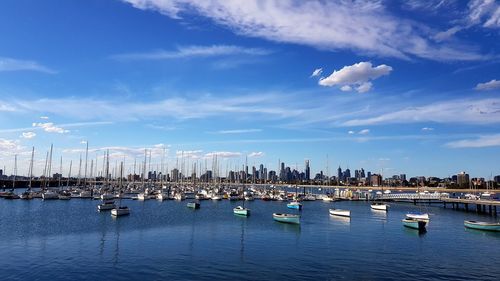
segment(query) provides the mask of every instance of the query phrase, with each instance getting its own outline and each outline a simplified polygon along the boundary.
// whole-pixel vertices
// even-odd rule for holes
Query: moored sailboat
[[[238,206],[232,210],[235,215],[248,216],[250,215],[250,209],[242,207],[243,206]]]
[[[273,213],[273,219],[276,221],[284,223],[296,224],[300,224],[300,215],[291,214]]]
[[[500,222],[493,223],[489,222],[473,221],[466,221],[468,220],[464,221],[464,226],[467,228],[479,230],[490,231],[500,231]]]
[[[419,219],[411,219],[407,218],[402,220],[404,226],[409,228],[416,229],[420,231],[424,231],[427,223],[427,221]]]
[[[301,210],[303,205],[301,203],[297,201],[294,201],[287,204],[287,206],[288,208],[293,209]]]
[[[329,209],[329,214],[335,216],[350,217],[350,212],[349,210],[335,209]]]
[[[372,205],[371,203],[371,208],[375,210],[388,211],[389,205],[382,203],[373,203]]]

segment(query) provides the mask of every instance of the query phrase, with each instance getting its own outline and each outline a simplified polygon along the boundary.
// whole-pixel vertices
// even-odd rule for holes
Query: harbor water
[[[418,210],[418,205],[391,203],[389,213],[371,210],[369,203],[352,201],[334,202],[312,201],[303,203],[303,211],[287,209],[286,202],[257,200],[244,203],[251,211],[249,218],[233,215],[232,209],[244,202],[240,201],[201,201],[201,208],[196,210],[187,208],[186,201],[122,200],[122,204],[130,207],[131,215],[114,219],[109,212],[98,212],[96,207],[101,201],[86,199],[73,199],[68,201],[16,200],[0,199],[0,260],[2,265],[0,280],[280,280],[498,280],[500,273],[500,234],[464,229],[464,219],[494,221],[494,217],[433,206],[424,206],[422,210],[430,214],[431,220],[425,233],[403,227],[401,221],[407,212]],[[301,213],[301,225],[290,225],[272,221],[273,212]],[[351,209],[351,219],[329,216],[328,208]]]

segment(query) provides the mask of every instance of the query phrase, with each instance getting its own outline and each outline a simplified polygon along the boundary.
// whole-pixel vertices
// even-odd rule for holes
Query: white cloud
[[[16,154],[21,154],[25,152],[23,147],[21,145],[20,146],[18,141],[11,140],[0,138],[0,156],[4,157],[8,157],[12,156]]]
[[[435,128],[428,127],[424,127],[420,130],[425,131],[433,131],[434,129]]]
[[[86,140],[82,140],[81,139],[80,144],[87,144],[87,141]]]
[[[348,91],[352,91],[352,87],[348,85],[345,85],[341,87],[340,90],[343,91],[347,92]]]
[[[445,31],[439,32],[433,36],[433,39],[439,42],[441,41],[445,41],[450,39],[458,32],[464,29],[464,27],[460,26],[453,26]]]
[[[188,150],[190,151],[182,150],[177,150],[176,153],[176,157],[180,158],[184,158],[195,159],[201,158],[202,155],[200,154],[204,151],[200,150]]]
[[[344,66],[341,70],[336,70],[329,76],[325,78],[321,78],[319,81],[319,85],[326,86],[341,86],[341,91],[349,91],[355,88],[357,92],[362,93],[369,91],[373,85],[368,81],[374,80],[382,76],[387,75],[392,71],[392,67],[383,64],[375,67],[373,67],[371,62],[360,62],[350,66]]]
[[[242,154],[239,152],[231,152],[223,151],[220,151],[216,152],[212,152],[205,154],[206,159],[207,158],[211,158],[215,157],[220,158],[236,158],[241,157]]]
[[[220,130],[215,132],[215,133],[220,134],[240,134],[249,133],[260,132],[263,130],[259,129],[238,129],[234,130]]]
[[[370,132],[370,130],[368,129],[362,129],[364,130],[360,130],[358,133],[358,134],[363,135],[369,134]]]
[[[421,123],[426,122],[449,123],[480,124],[493,124],[500,123],[500,99],[484,99],[480,100],[451,100],[433,103],[428,105],[413,107],[408,107],[394,112],[392,108],[388,108],[386,113],[373,117],[353,119],[343,122],[341,126],[357,126],[383,124],[410,123]]]
[[[47,116],[41,116],[40,119],[47,120],[50,118]]]
[[[56,73],[55,71],[34,61],[13,59],[13,58],[0,57],[0,72],[5,71],[34,71],[52,74]]]
[[[371,54],[403,58],[418,57],[439,60],[477,60],[485,57],[457,44],[449,45],[442,44],[437,45],[427,38],[430,27],[425,26],[422,22],[400,18],[391,12],[384,1],[345,1],[341,0],[323,1],[315,1],[271,0],[267,1],[185,0],[122,0],[132,4],[135,8],[154,10],[175,19],[187,21],[196,16],[206,17],[240,35],[263,38],[274,41],[306,45],[325,50],[334,50],[343,49],[359,51],[364,54]]]
[[[36,135],[36,133],[32,132],[23,132],[21,136],[23,138],[27,139],[31,139],[35,137]]]
[[[311,75],[310,77],[316,77],[321,75],[323,71],[323,69],[321,68],[317,68],[319,69],[315,69]]]
[[[469,13],[468,18],[469,23],[474,25],[479,24],[487,28],[500,28],[500,6],[497,1],[493,0],[471,0],[468,5],[469,9]]]
[[[492,79],[491,81],[483,83],[478,83],[475,88],[477,90],[491,90],[500,89],[500,81],[498,80]]]
[[[263,152],[252,152],[248,154],[248,157],[253,158],[262,157],[266,154]]]
[[[347,132],[349,133],[347,134],[353,135],[351,134],[355,134],[355,132],[351,130]]]
[[[67,133],[70,131],[65,129],[64,129],[61,127],[56,126],[55,124],[50,122],[45,122],[47,123],[33,123],[32,126],[41,128],[45,131],[51,133],[61,133],[59,134]]]
[[[390,161],[390,158],[380,158],[377,160],[382,161]]]
[[[206,57],[233,56],[240,56],[244,55],[253,56],[258,56],[269,55],[271,51],[259,48],[249,48],[231,45],[213,45],[211,46],[189,46],[179,47],[173,51],[169,51],[161,50],[143,53],[135,53],[115,55],[111,57],[118,60],[154,60],[177,59],[183,58]]]
[[[491,135],[484,135],[477,137],[479,138],[471,139],[467,139],[450,142],[447,143],[446,146],[452,148],[479,148],[483,147],[500,146],[500,134],[495,134]]]

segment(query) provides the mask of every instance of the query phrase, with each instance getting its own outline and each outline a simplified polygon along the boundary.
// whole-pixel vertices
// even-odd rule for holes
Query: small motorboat
[[[55,192],[51,191],[44,191],[46,192],[42,193],[42,199],[45,200],[54,200],[59,199],[59,194]]]
[[[242,207],[243,206],[238,206],[232,210],[235,215],[248,216],[250,215],[250,209]]]
[[[294,201],[287,204],[287,206],[288,208],[293,209],[301,210],[303,205],[297,201]]]
[[[404,226],[409,228],[416,229],[420,231],[424,231],[427,223],[427,221],[420,219],[416,219],[406,218],[402,220]]]
[[[130,209],[126,206],[121,206],[117,208],[111,210],[111,215],[116,217],[120,216],[129,215],[130,213]]]
[[[335,209],[329,209],[329,214],[335,216],[350,217],[350,212],[349,210]]]
[[[466,221],[468,220],[464,221],[464,226],[467,228],[479,230],[490,231],[500,231],[500,222],[495,222],[497,223],[491,222],[471,221]]]
[[[198,209],[200,208],[200,204],[197,202],[188,202],[187,205],[188,208]]]
[[[373,203],[372,205],[371,203],[371,208],[375,210],[388,211],[389,205],[382,203]]]
[[[273,213],[273,219],[276,221],[284,223],[296,224],[300,224],[300,215],[291,214]]]

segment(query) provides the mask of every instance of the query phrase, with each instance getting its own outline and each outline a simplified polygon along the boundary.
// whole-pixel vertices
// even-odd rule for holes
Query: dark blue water
[[[101,213],[96,212],[98,201],[75,199],[68,201],[2,200],[0,202],[0,280],[236,280],[282,280],[286,279],[305,280],[498,280],[500,273],[500,234],[468,230],[463,227],[463,219],[491,220],[493,218],[439,207],[425,207],[431,216],[428,232],[422,235],[402,226],[401,220],[407,212],[415,209],[413,205],[392,203],[388,214],[372,211],[366,202],[305,202],[300,226],[282,224],[272,221],[272,212],[294,212],[286,209],[286,203],[255,201],[247,203],[253,214],[247,218],[234,216],[231,209],[242,202],[203,201],[199,210],[187,209],[186,202],[166,201],[122,201],[131,208],[131,216],[113,219],[109,212]],[[328,216],[328,209],[333,206],[352,210],[351,221]]]

